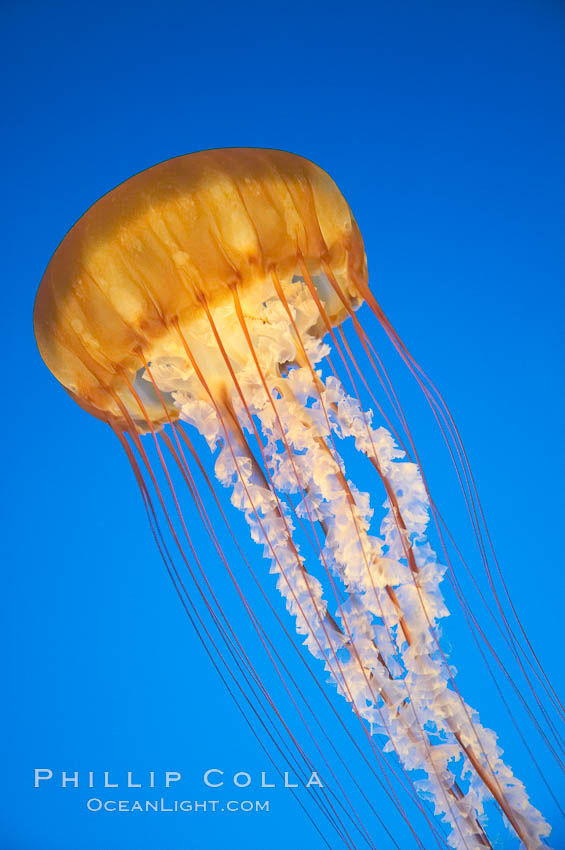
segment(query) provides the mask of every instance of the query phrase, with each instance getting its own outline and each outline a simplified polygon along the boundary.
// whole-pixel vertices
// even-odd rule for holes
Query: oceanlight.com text
[[[226,801],[214,800],[164,800],[166,798],[138,800],[103,800],[99,798],[89,798],[86,803],[86,808],[91,812],[132,813],[169,813],[173,812],[194,813],[229,813],[270,812],[270,800],[230,800]]]

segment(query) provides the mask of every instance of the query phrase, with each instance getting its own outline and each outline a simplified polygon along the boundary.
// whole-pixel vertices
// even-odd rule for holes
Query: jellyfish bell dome
[[[142,379],[143,362],[165,362],[170,370],[180,369],[189,386],[195,367],[201,374],[193,389],[203,381],[219,400],[230,380],[229,363],[239,369],[251,354],[234,305],[234,288],[252,340],[262,359],[280,363],[294,359],[293,342],[278,327],[281,291],[291,308],[296,330],[323,337],[327,330],[327,320],[336,325],[361,303],[367,272],[362,238],[345,198],[325,171],[301,156],[277,150],[235,148],[197,152],[167,160],[133,176],[101,198],[79,220],[60,243],[43,276],[35,304],[34,325],[39,350],[48,368],[77,402],[95,416],[117,427],[124,423],[124,405],[141,432],[148,426],[130,389],[133,384],[153,425],[159,425],[178,413],[173,405],[165,412],[166,386],[159,398],[150,382]],[[334,285],[329,284],[327,272],[331,269]]]

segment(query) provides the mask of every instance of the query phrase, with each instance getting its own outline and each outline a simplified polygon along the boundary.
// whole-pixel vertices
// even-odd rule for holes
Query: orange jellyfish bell
[[[232,303],[232,288],[236,286],[247,310],[255,313],[273,290],[273,273],[284,290],[304,262],[333,324],[343,320],[348,312],[325,276],[323,266],[331,268],[351,306],[357,306],[367,274],[362,238],[347,203],[328,173],[303,157],[283,151],[241,148],[204,151],[170,159],[135,175],[102,197],[84,214],[64,238],[47,267],[37,295],[34,318],[37,343],[46,365],[79,404],[101,419],[123,424],[123,416],[115,396],[119,396],[137,422],[140,411],[127,389],[128,378],[133,384],[142,353],[147,360],[179,350],[178,324],[186,340],[205,310]],[[146,383],[141,386],[146,409],[155,423],[163,422],[163,407]],[[213,383],[214,366],[201,364]],[[318,320],[320,334],[327,331]]]

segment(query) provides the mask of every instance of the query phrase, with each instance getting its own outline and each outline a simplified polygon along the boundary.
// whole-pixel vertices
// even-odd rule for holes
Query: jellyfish
[[[549,709],[561,707],[514,611],[501,601],[480,502],[461,438],[443,398],[401,341],[369,287],[363,238],[346,200],[326,172],[303,157],[278,150],[220,149],[175,157],[131,177],[94,204],[65,236],[47,267],[37,295],[33,320],[37,342],[47,367],[79,406],[112,428],[131,465],[156,544],[196,634],[253,731],[260,728],[277,757],[285,752],[319,766],[315,804],[334,832],[330,847],[375,846],[387,822],[372,830],[348,803],[347,783],[357,782],[345,759],[341,777],[324,767],[324,740],[315,759],[307,757],[225,613],[213,569],[202,563],[194,527],[207,535],[264,650],[295,705],[301,696],[282,646],[263,625],[246,595],[244,574],[256,581],[258,568],[271,576],[266,600],[292,646],[291,627],[295,628],[307,672],[321,682],[320,699],[347,701],[352,724],[360,724],[367,761],[411,830],[414,847],[427,847],[396,798],[396,781],[425,816],[435,846],[472,850],[492,847],[485,811],[497,806],[513,835],[529,850],[543,847],[551,829],[504,758],[495,733],[481,723],[477,709],[462,696],[442,635],[442,622],[448,613],[441,586],[446,575],[457,593],[459,580],[445,543],[450,533],[432,498],[406,416],[373,339],[372,322],[383,330],[430,404],[455,466],[493,593],[489,611],[531,690],[529,698],[517,691],[545,742],[555,751],[556,728]],[[459,592],[460,607],[484,653],[490,652],[479,619]],[[240,512],[254,542],[253,556],[233,532],[231,511]],[[351,454],[363,459],[364,478],[354,481],[347,472]],[[228,535],[239,552],[237,564],[224,553]],[[211,519],[204,490],[218,513]],[[370,805],[370,789],[359,789]]]

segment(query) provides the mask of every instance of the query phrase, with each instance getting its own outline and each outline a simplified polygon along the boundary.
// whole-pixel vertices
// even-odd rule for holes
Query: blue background
[[[94,200],[130,175],[168,157],[214,146],[252,146],[288,149],[313,159],[333,176],[350,203],[365,238],[372,288],[406,343],[447,397],[462,430],[511,591],[527,630],[556,686],[562,678],[563,399],[562,389],[564,66],[565,7],[557,2],[376,3],[108,3],[3,3],[4,118],[2,321],[3,359],[2,546],[4,629],[0,846],[9,850],[218,850],[224,847],[316,848],[325,846],[288,791],[273,791],[269,815],[96,815],[85,812],[85,789],[32,788],[33,769],[112,771],[182,770],[182,797],[204,799],[201,772],[210,766],[258,773],[270,766],[194,637],[153,545],[132,475],[114,435],[72,403],[45,368],[35,347],[31,320],[33,300],[44,268],[63,234]],[[488,679],[479,668],[456,605],[445,629],[463,693],[500,736],[509,761],[554,825],[553,847],[565,847],[565,832]],[[467,541],[463,512],[451,506],[457,488],[453,473],[416,389],[392,356],[390,364],[416,428],[437,502],[447,507],[454,533]],[[362,765],[351,763],[402,847],[412,847],[410,835]],[[555,793],[563,792],[558,771],[524,724]],[[499,848],[516,846],[493,817],[492,835]],[[202,551],[212,573],[218,568],[203,539]],[[268,575],[264,586],[284,614]],[[391,846],[374,827],[378,847]],[[332,847],[342,846],[322,822]]]

